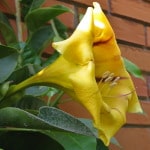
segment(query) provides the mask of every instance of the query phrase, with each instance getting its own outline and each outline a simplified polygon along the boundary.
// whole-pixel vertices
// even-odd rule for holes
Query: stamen
[[[114,76],[114,73],[109,72],[111,71],[108,71],[104,72],[104,73],[100,79],[99,83],[98,81],[98,86],[100,91],[103,92],[104,88],[105,89],[105,93],[109,93],[114,86],[118,84],[119,83],[117,83],[120,78],[119,76]]]
[[[108,77],[103,81],[106,82],[110,82],[113,78],[114,77],[110,76]]]
[[[102,78],[106,78],[110,75],[110,71],[108,71],[104,72],[104,74],[102,76]]]
[[[110,73],[109,77],[110,75],[110,77],[114,77],[114,73]]]
[[[102,82],[104,82],[107,77],[108,79],[109,74],[110,76],[110,71],[105,71],[107,72],[104,72],[98,83],[99,86]]]
[[[117,85],[117,83],[120,78],[121,77],[116,77],[111,81],[113,82],[109,85],[112,87],[116,85]]]
[[[118,84],[116,83],[118,82],[112,82],[110,85],[110,87],[112,87]]]
[[[101,82],[98,83],[99,87],[99,90],[102,92],[104,89],[107,90],[109,86],[109,82],[111,82],[113,78],[114,73],[109,72],[111,71],[107,71],[102,75]],[[100,83],[101,83],[103,82],[103,83],[101,86]],[[104,87],[108,86],[107,87],[107,88]]]
[[[121,78],[119,76],[115,77],[116,78],[112,81],[115,82],[116,82]]]

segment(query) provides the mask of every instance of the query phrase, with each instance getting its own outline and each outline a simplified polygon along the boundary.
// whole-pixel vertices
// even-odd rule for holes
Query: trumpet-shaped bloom
[[[98,3],[93,3],[95,8],[89,7],[80,23],[72,35],[67,39],[63,41],[54,43],[52,45],[55,49],[61,53],[61,56],[52,64],[42,70],[38,73],[32,77],[17,85],[10,90],[9,94],[14,92],[21,88],[35,84],[53,84],[60,87],[70,94],[73,98],[82,104],[89,112],[93,118],[95,128],[97,128],[99,133],[99,137],[107,146],[109,143],[111,138],[119,129],[126,121],[126,112],[142,112],[135,90],[135,89],[130,77],[125,68],[123,62],[118,45],[117,45],[114,33],[107,19],[101,9]]]

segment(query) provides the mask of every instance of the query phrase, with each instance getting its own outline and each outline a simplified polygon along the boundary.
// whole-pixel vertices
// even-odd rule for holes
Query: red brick
[[[65,102],[59,105],[59,109],[60,108],[66,112],[68,112],[68,113],[73,115],[74,116],[81,118],[92,118],[89,113],[84,107],[83,109],[83,106],[78,103],[74,101],[67,101],[69,102]],[[70,96],[69,99],[71,99]],[[64,98],[67,99],[69,98]]]
[[[16,24],[16,20],[11,19],[9,20],[12,27],[16,35],[16,38],[18,36],[17,25]],[[24,23],[21,23],[22,27],[22,32],[23,40],[25,41],[27,37],[27,33],[28,35],[27,31],[26,26]]]
[[[143,80],[138,78],[132,77],[132,80],[136,89],[137,95],[143,97],[144,99],[148,99],[149,96],[148,91],[146,80]]]
[[[150,99],[150,75],[148,75],[146,76],[147,88],[147,92]]]
[[[86,5],[92,6],[93,0],[85,0],[87,1],[83,0],[71,0],[79,3],[87,4]],[[99,2],[102,8],[108,10],[108,0],[102,0]]]
[[[121,147],[120,149],[119,147],[112,145],[110,146],[111,150],[149,150],[150,148],[150,129],[148,128],[123,128],[118,131],[120,132],[117,132],[116,136],[115,136]]]
[[[111,0],[111,8],[112,8],[111,10],[112,12],[117,14],[122,15],[133,18],[146,22],[150,22],[150,16],[149,18],[150,10],[150,3],[146,2],[142,0]]]
[[[135,124],[140,125],[138,124],[143,125],[150,125],[150,108],[149,110],[150,106],[150,102],[146,101],[141,101],[141,104],[144,114],[130,113],[127,114],[127,122],[128,124],[132,124],[137,125]]]
[[[147,34],[146,41],[147,39],[146,43],[146,46],[150,47],[150,26],[146,27],[146,34],[147,32],[146,36]]]
[[[121,44],[119,44],[120,50],[121,48],[122,56],[123,56],[127,58],[137,65],[141,70],[149,72],[150,70],[150,51],[141,49],[142,48],[138,48],[134,47]]]
[[[15,14],[16,11],[15,6],[15,0],[1,0],[0,3],[0,9],[1,11],[6,13],[7,12],[8,13]]]
[[[139,44],[141,45],[145,45],[145,35],[144,26],[135,22],[132,22],[125,19],[112,16],[108,16],[109,21],[110,19],[110,24],[111,24],[115,32],[116,36],[116,38],[126,41]]]

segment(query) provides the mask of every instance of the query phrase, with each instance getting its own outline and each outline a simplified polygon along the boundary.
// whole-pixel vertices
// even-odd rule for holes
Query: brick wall
[[[137,88],[137,92],[144,110],[146,115],[128,114],[127,119],[128,124],[119,131],[116,135],[117,139],[124,150],[146,150],[150,149],[150,142],[149,144],[150,138],[150,14],[150,0],[99,0],[98,2],[100,3],[112,26],[116,34],[116,37],[121,50],[123,56],[127,58],[133,62],[141,68],[145,81],[133,77],[134,84]],[[84,13],[87,6],[92,5],[92,0],[46,0],[44,6],[50,6],[56,4],[61,4],[69,7],[80,13]],[[77,116],[84,117],[89,117],[86,111],[82,107],[75,103],[70,102],[65,105],[59,106]],[[76,26],[77,22],[77,18],[71,14],[65,14],[60,17],[63,22],[68,26],[68,28],[72,29]],[[6,8],[5,5],[0,5],[0,9],[7,13],[7,14],[16,12],[15,11],[14,7]],[[114,150],[119,150],[120,148],[113,145],[109,147]],[[14,5],[13,0],[7,0],[13,7]]]

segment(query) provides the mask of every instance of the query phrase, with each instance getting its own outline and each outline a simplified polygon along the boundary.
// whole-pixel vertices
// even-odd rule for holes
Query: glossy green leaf
[[[85,135],[94,136],[90,129],[83,123],[79,120],[71,115],[59,109],[52,107],[48,107],[44,106],[46,107],[41,107],[40,110],[39,117],[44,120],[51,125],[61,129],[64,130],[76,133]]]
[[[67,32],[67,28],[59,19],[55,18],[53,19],[55,26],[56,30],[57,28],[57,32],[58,32],[60,37],[64,39],[66,39],[68,37]]]
[[[28,78],[37,72],[38,72],[42,69],[41,66],[33,64],[29,64],[24,66],[23,67],[16,70],[12,73],[8,79],[9,81],[13,81],[14,84],[17,84],[24,80]]]
[[[8,107],[13,106],[19,101],[21,100],[24,95],[24,91],[22,90],[20,90],[20,91],[8,97],[7,96],[7,92],[4,98],[3,96],[3,99],[1,99],[0,104],[0,108]]]
[[[110,149],[106,146],[104,144],[100,139],[97,139],[97,145],[96,150],[108,150]]]
[[[71,133],[64,132],[52,131],[53,132],[47,131],[42,132],[45,133],[47,135],[48,135],[55,140],[61,144],[65,149],[66,150],[96,150],[96,139],[95,137],[87,136]]]
[[[45,95],[49,90],[49,87],[43,86],[33,86],[31,87],[30,87],[26,89],[25,88],[25,93],[26,95],[39,96]]]
[[[49,89],[46,95],[51,98],[53,96],[56,94],[57,94],[61,91],[58,89],[53,87],[49,87]]]
[[[40,7],[45,1],[46,0],[33,0],[30,6],[30,10],[28,11],[31,11]],[[25,0],[25,1],[26,1],[27,0]]]
[[[51,19],[54,18],[59,15],[63,13],[68,12],[71,10],[66,7],[61,5],[56,5],[58,6],[55,6],[43,8],[36,9],[31,12],[26,16],[25,20],[27,24],[29,30],[33,32],[34,31],[36,30],[41,26],[47,22]]]
[[[9,46],[1,45],[0,46],[0,83],[4,82],[13,72],[17,64],[18,53],[17,49],[14,48]]]
[[[13,53],[15,54],[9,55],[6,57],[1,58],[0,61],[0,83],[4,82],[12,73],[16,67],[17,65],[18,54],[17,53]]]
[[[30,112],[38,112],[33,110],[37,110],[41,107],[46,105],[46,103],[42,100],[39,98],[35,97],[31,95],[25,95],[15,106],[25,110],[28,110]]]
[[[124,59],[125,66],[128,72],[132,75],[138,78],[144,79],[143,78],[142,73],[139,67],[133,63],[129,60],[125,58]]]
[[[13,81],[14,84],[17,84],[26,79],[29,77],[30,77],[31,74],[29,70],[28,66],[24,66],[24,67],[18,69],[13,72],[8,79],[9,81]]]
[[[0,100],[4,98],[7,93],[9,89],[10,83],[10,81],[7,81],[1,84],[0,85]]]
[[[24,19],[24,15],[25,16],[30,12],[35,9],[39,9],[37,8],[41,7],[41,5],[46,1],[44,0],[22,0],[20,1],[21,5],[21,14]]]
[[[49,43],[50,45],[50,43],[52,40],[54,36],[54,34],[51,27],[49,26],[44,26],[40,28],[33,33],[31,37],[28,41],[27,43],[27,47],[30,47],[31,50],[36,52],[36,54],[40,54]]]
[[[16,36],[13,30],[13,29],[10,24],[7,18],[4,14],[0,12],[0,32],[1,32],[6,43],[7,44],[13,43],[17,42]]]
[[[5,57],[14,53],[17,53],[17,49],[15,49],[15,48],[3,45],[0,45],[0,58],[1,58]]]
[[[64,149],[59,143],[48,136],[43,134],[39,132],[25,131],[16,131],[12,129],[12,131],[2,132],[0,132],[0,147],[4,149],[5,150],[29,150],[33,149],[38,150],[64,150]]]

